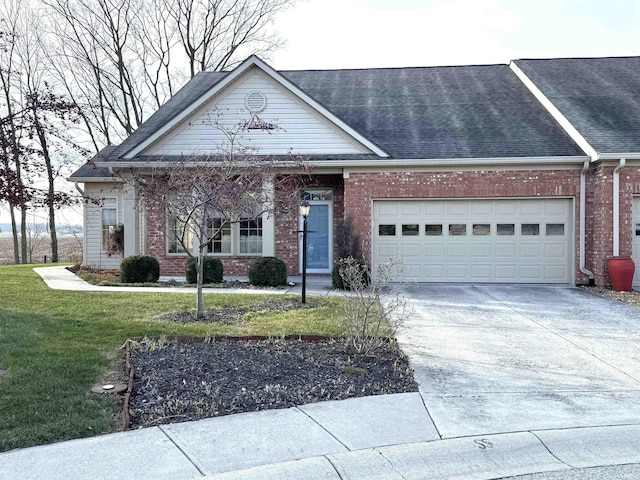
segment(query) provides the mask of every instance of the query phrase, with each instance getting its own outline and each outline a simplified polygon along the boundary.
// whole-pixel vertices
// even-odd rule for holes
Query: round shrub
[[[275,257],[262,257],[253,261],[249,269],[248,275],[251,284],[258,286],[278,286],[285,285],[287,280],[286,266],[283,261]]]
[[[120,281],[124,283],[153,283],[158,281],[160,274],[160,268],[159,263],[155,257],[143,255],[134,255],[124,258],[120,265]]]
[[[349,265],[349,262],[353,261],[353,268],[357,268],[360,270],[362,277],[362,286],[367,286],[370,282],[370,277],[367,265],[364,259],[360,258],[356,260],[352,260],[343,258],[334,263],[332,271],[332,284],[333,288],[343,290],[350,290],[349,286],[345,285],[344,281],[340,273],[340,269]]]
[[[223,264],[219,258],[204,257],[203,272],[203,284],[215,283],[219,283],[223,281]],[[186,269],[186,283],[193,284],[197,283],[197,260],[192,258],[187,262]]]

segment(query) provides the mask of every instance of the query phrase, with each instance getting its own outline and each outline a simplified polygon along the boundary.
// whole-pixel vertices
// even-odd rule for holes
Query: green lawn
[[[274,314],[248,314],[247,320],[236,326],[205,324],[178,324],[157,319],[163,313],[195,309],[195,294],[163,293],[68,292],[50,290],[30,266],[0,266],[0,451],[111,432],[118,428],[121,397],[116,398],[91,394],[89,389],[112,371],[123,371],[123,353],[121,347],[128,338],[176,334],[205,336],[224,335],[262,335],[309,334],[338,335],[342,333],[336,319],[341,306],[339,299],[327,300],[324,307]],[[264,301],[268,296],[205,294],[205,307],[237,306]]]

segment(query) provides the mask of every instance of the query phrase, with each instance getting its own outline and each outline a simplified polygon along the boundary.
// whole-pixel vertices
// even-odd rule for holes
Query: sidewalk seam
[[[533,431],[529,431],[530,435],[531,434],[540,442],[550,455],[551,455],[562,464],[566,465],[572,469],[573,469],[577,468],[561,459],[551,451],[541,438],[535,433]]]
[[[204,477],[208,475],[204,469],[199,465],[197,461],[190,456],[181,445],[170,436],[168,432],[163,429],[161,425],[157,427],[169,440],[184,456],[198,471],[200,475]]]
[[[338,438],[330,431],[309,414],[297,406],[294,408],[302,413],[306,416],[323,430],[326,432],[333,438],[348,451],[352,451],[349,447]]]
[[[405,477],[395,466],[391,460],[384,455],[384,453],[377,448],[373,449],[388,463],[393,470],[395,472],[396,472],[401,479],[405,479]]]

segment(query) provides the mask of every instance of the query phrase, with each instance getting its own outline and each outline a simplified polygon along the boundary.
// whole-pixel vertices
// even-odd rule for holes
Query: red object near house
[[[635,271],[635,262],[629,257],[613,257],[609,260],[608,265],[609,273],[614,291],[632,291],[632,284]]]

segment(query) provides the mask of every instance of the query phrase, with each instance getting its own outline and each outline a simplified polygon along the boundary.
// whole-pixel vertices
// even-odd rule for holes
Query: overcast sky
[[[285,48],[273,55],[270,64],[277,69],[312,69],[457,65],[503,63],[519,58],[536,58],[640,55],[640,0],[298,0],[297,5],[279,17],[276,25],[282,37],[288,41]]]

